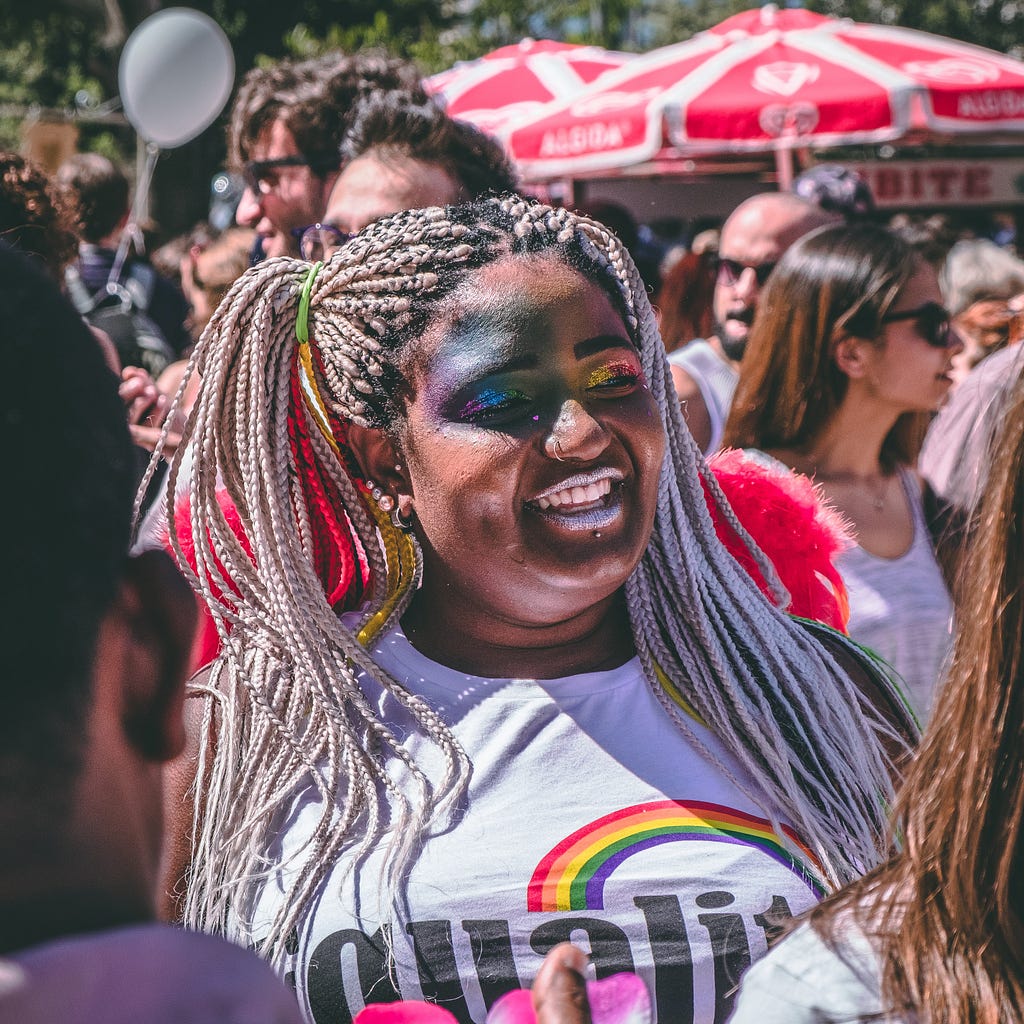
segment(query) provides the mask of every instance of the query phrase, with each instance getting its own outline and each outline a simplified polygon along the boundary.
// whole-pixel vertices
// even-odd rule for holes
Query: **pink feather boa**
[[[845,521],[824,499],[809,477],[764,462],[739,450],[729,449],[714,454],[707,462],[737,518],[773,564],[791,599],[787,612],[800,617],[813,619],[846,633],[850,609],[846,589],[834,562],[835,557],[854,543]],[[765,579],[737,532],[723,518],[714,501],[706,494],[718,537],[769,599],[771,595]]]

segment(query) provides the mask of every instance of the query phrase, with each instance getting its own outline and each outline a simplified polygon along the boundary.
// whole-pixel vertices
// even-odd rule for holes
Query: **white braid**
[[[209,544],[195,543],[196,570],[185,569],[212,612],[224,650],[202,692],[215,697],[216,711],[206,717],[202,749],[213,740],[217,755],[200,765],[203,792],[196,812],[193,863],[184,918],[190,926],[222,932],[252,904],[253,884],[276,866],[266,862],[266,838],[281,810],[305,782],[315,786],[324,804],[321,818],[302,860],[291,892],[265,936],[267,954],[276,953],[343,848],[351,847],[358,859],[380,842],[385,827],[397,838],[391,864],[396,872],[409,859],[424,823],[459,799],[469,774],[465,756],[435,713],[376,667],[332,609],[312,565],[308,513],[292,467],[288,431],[290,369],[296,357],[295,311],[308,266],[293,261],[274,261],[251,271],[233,288],[204,333],[192,363],[203,368],[203,385],[178,452],[191,444],[196,452],[188,506],[194,538],[209,537]],[[370,672],[411,714],[425,735],[436,741],[446,768],[440,780],[428,780],[376,714],[355,680],[358,669]],[[385,569],[374,528],[353,485],[310,417],[307,422],[314,449],[344,495],[349,518],[366,554],[377,605],[386,593]],[[253,556],[250,560],[217,501],[218,486],[224,486],[241,516]],[[414,783],[413,797],[399,791],[384,768],[390,756],[403,760]],[[181,458],[172,467],[168,493],[172,501]],[[171,531],[179,562],[188,567],[178,537]],[[216,595],[235,592],[232,611]]]

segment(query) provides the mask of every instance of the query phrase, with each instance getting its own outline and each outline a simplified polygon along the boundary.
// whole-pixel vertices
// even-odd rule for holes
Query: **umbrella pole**
[[[793,180],[792,152],[788,147],[778,144],[775,148],[775,155],[777,178],[777,186],[779,191],[790,191]]]

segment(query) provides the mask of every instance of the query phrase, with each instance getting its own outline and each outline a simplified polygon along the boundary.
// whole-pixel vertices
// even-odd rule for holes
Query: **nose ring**
[[[556,438],[553,442],[552,448],[554,456],[557,461],[563,462],[567,460],[561,455],[560,441]]]

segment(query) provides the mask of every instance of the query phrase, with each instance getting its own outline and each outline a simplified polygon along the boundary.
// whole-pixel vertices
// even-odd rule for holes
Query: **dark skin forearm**
[[[161,853],[160,882],[156,898],[156,909],[159,919],[176,924],[182,920],[187,889],[187,876],[191,866],[193,850],[193,831],[202,724],[208,698],[200,694],[192,694],[185,702],[186,748],[180,756],[166,766],[164,772],[164,835]],[[196,680],[205,679],[205,673]]]

